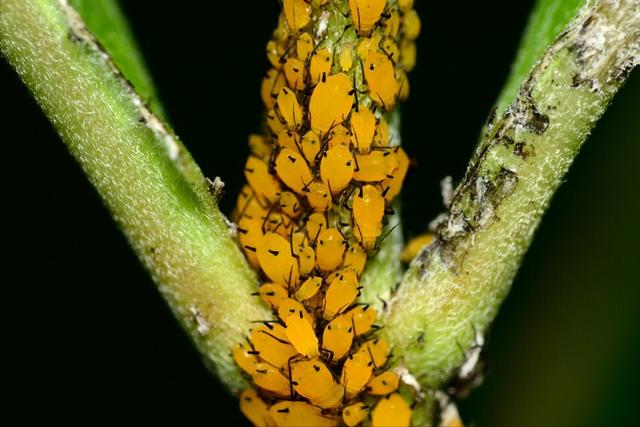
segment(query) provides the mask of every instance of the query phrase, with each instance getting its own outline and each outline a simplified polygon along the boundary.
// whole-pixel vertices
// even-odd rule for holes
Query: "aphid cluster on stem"
[[[262,82],[261,95],[266,110],[263,134],[249,136],[250,155],[244,169],[247,183],[239,195],[233,217],[237,225],[239,243],[251,264],[263,274],[264,280],[255,294],[271,306],[278,319],[258,320],[245,341],[234,346],[233,357],[255,388],[246,389],[240,396],[240,409],[253,424],[261,426],[409,425],[411,417],[410,402],[399,393],[400,377],[389,369],[391,357],[388,343],[376,336],[376,310],[357,299],[361,289],[359,281],[368,256],[379,245],[390,204],[399,193],[409,165],[407,154],[390,137],[386,114],[408,95],[407,73],[415,66],[415,41],[420,29],[420,20],[412,8],[413,0],[283,0],[279,25],[265,48],[270,67]]]

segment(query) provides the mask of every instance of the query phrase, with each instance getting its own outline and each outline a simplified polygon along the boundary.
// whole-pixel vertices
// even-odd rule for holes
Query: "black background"
[[[9,394],[2,406],[22,421],[63,421],[71,424],[105,422],[179,423],[183,425],[214,425],[224,419],[234,426],[242,422],[234,401],[207,371],[80,170],[12,70],[0,60],[0,106],[4,155],[2,179],[8,191],[3,203],[5,216],[3,291],[5,369],[14,375],[4,385]],[[145,2],[122,1],[174,128],[208,176],[222,176],[228,185],[222,207],[228,212],[243,181],[241,170],[247,154],[247,134],[258,129],[262,111],[258,89],[265,67],[264,46],[274,26],[279,7],[276,1],[224,2]],[[505,79],[532,2],[528,0],[508,3],[416,1],[424,25],[418,46],[418,65],[411,76],[411,97],[402,107],[404,145],[418,164],[404,186],[404,224],[409,235],[421,232],[441,208],[438,181],[448,174],[460,179],[481,127]],[[536,364],[532,359],[509,356],[520,326],[537,322],[539,311],[522,318],[519,313],[542,310],[553,297],[555,270],[545,270],[552,284],[536,285],[537,266],[547,264],[559,235],[568,222],[573,223],[576,206],[582,209],[592,196],[586,189],[582,197],[552,210],[536,240],[495,329],[494,377],[465,405],[469,419],[485,423],[515,424],[519,419],[500,418],[500,392],[508,380],[528,388],[530,384],[511,368],[512,378],[501,378],[501,364]],[[592,148],[574,174],[578,183],[597,172],[604,149]],[[520,401],[521,425],[562,423],[565,418],[526,418],[527,410],[553,414],[552,402],[544,408]],[[581,219],[583,228],[572,230],[577,247],[596,248],[588,232],[597,215]],[[624,246],[611,245],[623,257],[636,257],[634,228],[619,236]],[[637,267],[631,267],[627,281],[618,285],[621,300],[633,296],[627,289],[637,282]],[[615,198],[636,208],[639,196],[626,192]],[[621,144],[638,143],[637,125]],[[541,340],[539,352],[562,351]],[[599,351],[603,343],[589,341],[587,351]],[[554,377],[559,384],[569,381],[560,371]],[[588,366],[576,376],[581,379],[592,369]],[[637,337],[638,316],[630,327]],[[620,406],[633,412],[632,401]],[[638,77],[630,84],[638,94]],[[567,424],[581,423],[569,417]],[[532,399],[543,399],[543,391]]]

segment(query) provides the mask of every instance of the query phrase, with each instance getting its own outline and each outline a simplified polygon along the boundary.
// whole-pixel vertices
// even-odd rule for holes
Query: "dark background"
[[[6,183],[3,284],[3,354],[10,379],[1,380],[9,396],[4,398],[5,415],[23,420],[91,424],[101,422],[179,423],[183,425],[213,425],[225,419],[233,425],[242,423],[234,401],[207,371],[81,172],[12,70],[0,59],[0,112],[4,153],[1,181]],[[490,373],[484,385],[462,404],[464,419],[477,425],[630,425],[637,419],[640,336],[638,231],[640,134],[640,73],[635,72],[582,150],[548,212],[493,329],[489,346]],[[278,13],[277,1],[225,2],[144,2],[122,1],[174,127],[208,176],[222,175],[229,187],[222,206],[228,212],[241,183],[248,133],[258,128],[261,112],[259,85],[266,62],[263,52]],[[505,79],[532,2],[527,0],[505,6],[496,2],[416,2],[423,22],[418,65],[411,76],[411,98],[403,105],[403,131],[405,148],[419,163],[404,186],[406,233],[418,234],[441,209],[438,181],[448,174],[460,179],[481,127]],[[226,113],[213,114],[213,104],[222,104]]]

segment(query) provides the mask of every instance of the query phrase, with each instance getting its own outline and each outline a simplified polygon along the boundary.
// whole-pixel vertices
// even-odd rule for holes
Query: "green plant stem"
[[[166,115],[151,76],[147,68],[142,54],[126,19],[117,0],[69,0],[70,4],[81,16],[86,26],[107,52],[123,75],[130,81],[136,92],[157,116],[166,120]]]
[[[493,319],[508,290],[543,213],[588,134],[632,69],[638,64],[640,52],[640,0],[589,1],[536,63],[506,110],[490,123],[460,185],[456,188],[446,221],[439,228],[437,242],[420,253],[412,263],[392,302],[383,332],[392,345],[399,362],[427,388],[439,389],[456,373],[475,343],[475,331],[483,333]]]
[[[230,349],[250,327],[250,321],[265,318],[269,313],[263,305],[248,303],[248,296],[255,288],[256,278],[231,237],[231,232],[197,165],[177,138],[166,125],[150,112],[86,29],[78,14],[63,0],[3,0],[0,4],[0,50],[9,63],[14,67],[87,175],[143,263],[149,271],[172,310],[220,379],[232,390],[237,390],[244,383],[229,354]]]

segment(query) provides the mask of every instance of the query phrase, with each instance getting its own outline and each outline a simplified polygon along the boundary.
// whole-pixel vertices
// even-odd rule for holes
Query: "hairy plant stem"
[[[448,217],[439,228],[437,242],[421,252],[412,263],[390,305],[383,333],[392,344],[398,361],[428,389],[441,389],[457,372],[476,343],[476,332],[484,332],[493,319],[508,290],[536,228],[555,191],[590,131],[628,75],[638,63],[640,51],[640,0],[601,0],[588,2],[535,64],[505,111],[490,122],[462,181],[456,190],[448,211]]]
[[[0,48],[3,55],[16,70],[85,172],[152,277],[174,313],[220,379],[232,390],[240,388],[243,382],[229,354],[230,349],[250,327],[250,321],[266,317],[269,313],[265,307],[247,302],[247,296],[255,290],[256,276],[237,248],[225,219],[216,206],[215,188],[209,188],[200,170],[179,140],[165,124],[151,113],[85,27],[81,19],[65,0],[3,0],[0,4]]]

